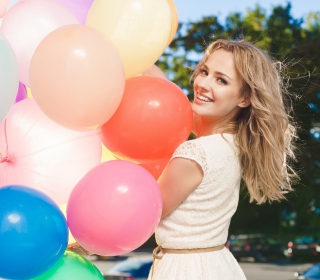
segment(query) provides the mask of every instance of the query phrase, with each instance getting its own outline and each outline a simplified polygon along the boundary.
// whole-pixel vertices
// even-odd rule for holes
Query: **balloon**
[[[17,93],[19,84],[18,67],[18,63],[14,52],[9,43],[4,36],[0,32],[0,122],[2,122],[5,118],[13,104]]]
[[[88,12],[94,0],[80,0],[82,1],[76,0],[55,0],[65,6],[68,10],[72,12],[79,22],[80,24],[84,24],[85,23]]]
[[[31,188],[24,186],[9,185],[0,187],[0,246],[1,250],[0,259],[0,277],[11,279],[28,279],[39,276],[56,264],[62,256],[67,246],[67,242],[68,234],[66,220],[56,204],[47,196],[41,192]]]
[[[26,87],[27,91],[27,96],[28,98],[32,98],[32,94],[30,88],[28,87]]]
[[[76,185],[72,192],[68,201],[67,210],[67,219],[70,230],[77,241],[87,250],[95,254],[106,256],[111,256],[124,254],[132,251],[138,248],[150,238],[160,220],[162,209],[162,199],[158,184],[149,172],[142,167],[134,163],[121,160],[114,160],[99,164],[82,177]]]
[[[171,30],[170,36],[168,42],[168,46],[171,43],[177,31],[178,27],[178,15],[177,10],[175,4],[173,0],[168,0],[169,5],[171,10],[172,15]]]
[[[17,184],[26,185],[44,192],[49,196],[58,204],[66,203],[70,193],[75,184],[82,175],[101,162],[101,142],[97,131],[79,132],[72,131],[58,125],[45,116],[32,98],[20,101],[13,106],[7,118],[5,123],[0,124],[0,151],[4,156],[8,147],[8,155],[9,161],[0,162],[0,185]]]
[[[166,78],[165,74],[162,71],[158,66],[154,65],[153,65],[141,74],[143,76],[154,76],[164,78]]]
[[[75,244],[76,242],[76,241],[70,231],[69,229],[68,234],[68,245],[71,244]],[[65,202],[63,205],[62,203],[59,207],[61,211],[65,217],[66,219],[66,211],[67,205]]]
[[[102,145],[102,155],[101,162],[107,162],[105,161],[115,160],[117,159],[109,150],[104,147],[104,145]]]
[[[7,8],[9,4],[10,0],[1,0],[0,3],[0,18],[2,18],[6,12]]]
[[[54,31],[45,38],[40,44],[33,57],[30,68],[30,86],[33,95],[37,103],[44,113],[54,121],[65,127],[76,130],[82,130],[87,128],[99,126],[107,122],[114,113],[119,105],[123,95],[125,80],[124,72],[120,57],[112,44],[99,32],[90,27],[83,25],[70,25]]]
[[[168,2],[164,0],[124,0],[120,1],[108,0],[95,0],[87,16],[86,25],[93,27],[105,34],[114,44],[118,50],[121,56],[127,79],[141,73],[147,69],[158,60],[167,46],[171,30],[171,20],[172,16]]]
[[[175,149],[184,141],[187,139],[191,131],[193,115],[190,103],[184,93],[178,86],[166,79],[150,76],[137,76],[126,81],[124,96],[118,109],[111,119],[100,128],[100,137],[105,147],[109,150],[117,157],[126,157],[132,160],[142,163],[154,162],[166,158],[170,158]]]
[[[16,103],[26,98],[27,96],[27,91],[25,85],[23,85],[20,81],[18,90],[17,95],[15,100],[15,104]]]
[[[63,280],[61,279],[70,280],[102,280],[104,279],[101,273],[95,265],[85,258],[71,251],[67,250],[63,256],[57,264],[52,268],[48,271],[42,275],[32,280]]]
[[[8,10],[3,18],[0,30],[9,41],[17,57],[19,66],[19,76],[22,83],[29,86],[29,68],[31,59],[37,47],[42,39],[52,31],[60,27],[71,24],[76,24],[78,23],[74,15],[70,12],[62,5],[53,0],[22,0],[14,5]]]
[[[157,180],[159,180],[158,179],[162,173],[164,169],[169,161],[169,158],[165,158],[165,159],[155,162],[148,163],[142,164],[139,165],[143,167]]]

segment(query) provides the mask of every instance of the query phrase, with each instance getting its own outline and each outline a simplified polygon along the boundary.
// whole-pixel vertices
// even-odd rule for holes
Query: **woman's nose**
[[[208,77],[206,77],[200,81],[199,82],[198,84],[199,88],[203,90],[204,91],[208,91],[210,88],[210,81]]]

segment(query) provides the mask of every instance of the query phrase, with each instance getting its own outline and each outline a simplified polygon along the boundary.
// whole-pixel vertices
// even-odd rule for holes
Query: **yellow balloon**
[[[95,0],[92,5],[87,16],[86,25],[90,26],[102,32],[116,47],[120,55],[125,71],[127,79],[136,76],[144,71],[157,61],[164,51],[168,44],[172,28],[172,13],[168,0]]]
[[[117,156],[117,157],[103,145],[102,146],[102,155],[101,162],[105,162],[113,160],[123,160],[130,161],[134,163],[139,164],[139,163],[133,160],[129,159],[125,157]]]
[[[173,0],[168,0],[169,5],[171,10],[172,16],[171,29],[170,38],[169,36],[168,46],[171,43],[177,31],[178,27],[178,15],[177,10],[175,4]]]
[[[29,87],[26,87],[27,92],[27,96],[28,98],[32,98],[33,97],[31,91]]]
[[[69,229],[69,233],[68,237],[69,235],[68,243],[69,245],[72,244],[78,243],[77,242],[74,238]],[[63,204],[62,204],[58,207],[60,207],[60,209],[66,218],[67,218],[66,209],[67,208],[67,204],[65,203]]]
[[[103,144],[102,147],[102,155],[101,162],[106,162],[112,160],[117,160],[117,159],[113,154],[112,152],[107,149]]]

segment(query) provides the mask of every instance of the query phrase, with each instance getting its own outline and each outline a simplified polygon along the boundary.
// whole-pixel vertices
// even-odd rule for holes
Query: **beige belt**
[[[153,260],[158,259],[162,259],[163,255],[166,253],[180,254],[199,253],[217,251],[222,249],[226,246],[224,244],[222,245],[220,245],[212,247],[203,248],[187,249],[174,249],[162,248],[161,246],[157,246],[153,251]],[[153,274],[154,262],[152,266],[151,274],[153,277]]]

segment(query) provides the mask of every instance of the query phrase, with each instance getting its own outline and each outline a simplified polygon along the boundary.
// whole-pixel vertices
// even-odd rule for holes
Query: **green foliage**
[[[242,39],[253,42],[261,48],[267,51],[277,60],[282,63],[282,67],[284,78],[284,84],[292,94],[291,103],[294,111],[295,117],[301,128],[299,134],[300,153],[296,167],[300,173],[301,181],[298,185],[294,186],[295,192],[289,195],[287,201],[275,204],[258,206],[248,203],[248,196],[246,192],[242,193],[238,210],[233,219],[231,226],[231,233],[248,232],[268,232],[283,233],[294,232],[298,233],[320,231],[320,215],[310,210],[309,202],[314,198],[320,209],[320,139],[311,138],[310,129],[320,126],[320,38],[320,12],[314,12],[308,15],[305,19],[295,18],[291,15],[291,6],[289,2],[286,6],[275,6],[269,15],[260,5],[247,10],[246,14],[232,13],[226,19],[225,25],[221,24],[216,16],[204,17],[198,22],[180,23],[175,38],[158,62],[158,64],[171,80],[182,88],[186,93],[191,101],[193,100],[192,82],[189,82],[193,67],[198,63],[205,48],[213,39],[222,38],[237,40]],[[289,229],[282,220],[283,213],[291,212],[298,213],[295,222]]]

